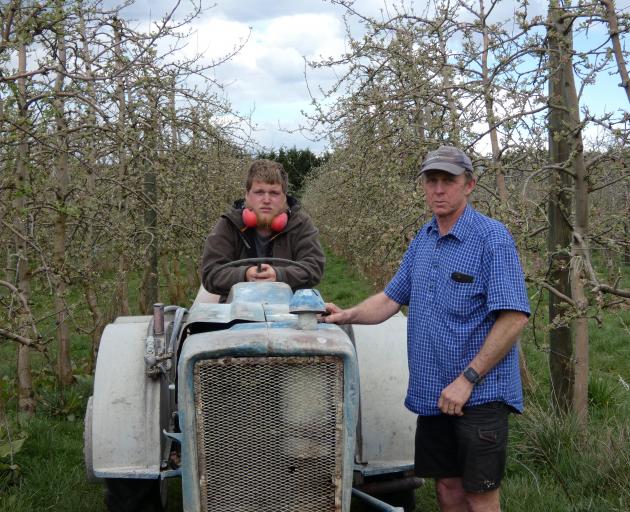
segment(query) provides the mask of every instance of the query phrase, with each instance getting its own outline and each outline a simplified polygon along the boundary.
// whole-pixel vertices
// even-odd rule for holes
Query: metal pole
[[[154,322],[153,325],[153,329],[154,335],[158,336],[164,334],[164,304],[160,303],[155,303],[153,306],[153,318]]]
[[[392,506],[369,495],[357,489],[353,488],[352,490],[352,494],[373,507],[376,511],[377,510],[388,512],[404,512],[404,509],[401,507],[396,507]]]

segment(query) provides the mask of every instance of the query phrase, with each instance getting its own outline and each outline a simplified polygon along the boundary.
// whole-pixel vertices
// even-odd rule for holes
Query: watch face
[[[478,374],[473,368],[469,367],[463,372],[463,374],[468,381],[474,384],[477,384],[480,380],[480,378]]]

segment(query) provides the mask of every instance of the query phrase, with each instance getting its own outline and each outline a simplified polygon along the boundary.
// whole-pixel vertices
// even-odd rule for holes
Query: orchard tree
[[[18,350],[16,380],[21,410],[33,412],[34,383],[30,375],[31,350],[45,351],[53,331],[57,332],[56,375],[63,390],[83,368],[72,360],[72,338],[79,332],[92,335],[91,372],[103,326],[119,313],[130,314],[128,274],[142,272],[150,260],[149,276],[140,294],[148,306],[160,299],[159,258],[170,290],[183,289],[171,277],[187,283],[186,289],[197,284],[196,265],[208,227],[240,186],[248,158],[240,148],[244,141],[237,136],[239,115],[230,116],[238,122],[217,127],[215,120],[232,113],[229,105],[220,100],[213,79],[205,89],[188,82],[190,76],[203,76],[218,63],[201,64],[199,56],[181,59],[172,58],[186,38],[183,30],[198,10],[177,21],[172,10],[145,33],[130,28],[118,9],[104,9],[100,2],[82,1],[70,4],[57,0],[42,3],[13,1],[2,7],[2,28],[0,46],[0,161],[3,171],[0,175],[0,238],[7,270],[0,278],[0,338],[14,342]],[[48,311],[38,314],[33,305],[54,301],[53,322]],[[79,313],[89,310],[88,321]],[[169,40],[173,46],[157,44]]]
[[[339,58],[312,63],[312,68],[334,67],[340,80],[314,100],[316,108],[309,121],[333,146],[332,158],[307,180],[303,196],[329,244],[383,283],[393,272],[409,238],[426,217],[422,197],[415,194],[412,183],[425,152],[444,143],[457,144],[471,155],[479,174],[477,190],[473,198],[476,208],[506,222],[519,246],[529,284],[550,294],[548,333],[553,401],[560,411],[572,410],[585,425],[588,382],[588,319],[598,318],[603,308],[627,307],[627,291],[618,286],[622,251],[627,250],[627,138],[627,108],[602,112],[583,103],[585,91],[594,88],[610,73],[618,73],[623,90],[627,92],[624,42],[629,27],[612,2],[582,3],[550,2],[548,13],[532,13],[533,6],[526,2],[511,4],[482,0],[441,1],[418,14],[407,1],[389,5],[378,19],[360,13],[352,2],[335,1],[346,9],[346,20],[357,21],[364,34],[353,38],[353,25],[347,22],[347,52]],[[607,279],[601,279],[591,256],[592,246],[607,255]],[[536,315],[532,322],[536,329],[541,326]]]

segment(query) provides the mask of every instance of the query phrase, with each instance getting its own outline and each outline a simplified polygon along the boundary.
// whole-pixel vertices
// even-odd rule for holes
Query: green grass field
[[[548,354],[544,334],[538,333],[535,339],[529,328],[522,341],[529,368],[535,380],[535,387],[527,393],[525,415],[511,417],[511,435],[507,472],[502,491],[503,510],[512,512],[561,511],[630,511],[630,487],[627,482],[630,474],[630,342],[630,311],[617,308],[605,314],[601,325],[593,323],[591,333],[590,421],[587,431],[581,431],[572,418],[558,418],[552,414],[549,402]],[[104,511],[101,485],[86,482],[82,450],[83,414],[87,398],[91,392],[91,376],[87,374],[88,336],[78,336],[72,340],[77,384],[61,393],[57,388],[50,367],[40,358],[33,358],[39,410],[34,418],[17,418],[13,384],[14,378],[15,346],[7,341],[0,345],[0,392],[7,407],[6,419],[0,417],[0,509],[4,512],[61,511]],[[326,275],[319,288],[324,298],[341,306],[349,306],[368,296],[372,291],[367,281],[351,271],[341,260],[329,254]],[[429,512],[438,510],[432,484],[428,483],[418,491],[418,511]],[[179,481],[169,482],[170,511],[181,511]],[[12,458],[1,448],[7,446],[8,436],[13,440],[25,439],[21,449]],[[544,326],[545,320],[542,313],[536,325]],[[46,302],[37,305],[40,312],[46,308]],[[79,325],[83,320],[79,311],[76,321]],[[54,329],[51,321],[44,329]]]

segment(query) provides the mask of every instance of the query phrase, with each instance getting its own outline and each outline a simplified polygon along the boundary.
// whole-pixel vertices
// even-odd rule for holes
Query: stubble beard
[[[258,212],[254,210],[246,202],[245,206],[253,210],[256,215],[258,229],[267,230],[271,229],[271,225],[275,217],[279,215],[287,210],[287,204],[286,199],[278,211],[274,213],[270,213]]]
[[[276,215],[275,215],[271,213],[267,214],[268,213],[256,213],[257,219],[257,227],[263,229],[270,229],[271,224]]]

